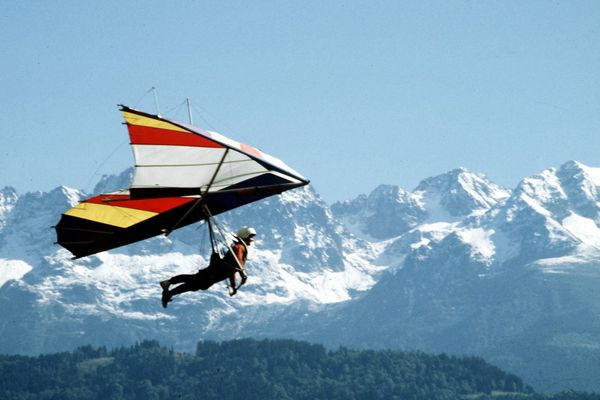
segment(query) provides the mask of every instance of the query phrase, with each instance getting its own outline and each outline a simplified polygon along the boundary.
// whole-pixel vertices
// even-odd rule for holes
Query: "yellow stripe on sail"
[[[152,118],[124,111],[122,111],[125,121],[129,124],[139,126],[143,126],[147,127],[165,129],[169,130],[189,133],[190,131],[177,126],[166,121],[159,120]]]
[[[107,205],[82,202],[69,210],[64,214],[71,216],[123,228],[126,228],[140,222],[141,222],[158,214],[153,212],[129,208]]]

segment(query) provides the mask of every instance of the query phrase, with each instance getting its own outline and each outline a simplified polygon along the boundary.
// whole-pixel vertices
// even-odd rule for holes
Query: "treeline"
[[[14,356],[0,356],[0,399],[144,399],[213,399],[276,400],[329,399],[333,400],[372,399],[482,399],[566,399],[600,399],[599,395],[570,392],[549,396],[536,393],[516,376],[505,372],[475,357],[458,358],[445,355],[435,356],[417,352],[379,351],[358,351],[341,348],[335,351],[327,351],[324,347],[290,340],[267,340],[259,341],[247,339],[219,343],[213,342],[198,343],[196,354],[177,353],[152,341],[145,341],[129,348],[114,349],[83,347],[71,352],[34,357]]]

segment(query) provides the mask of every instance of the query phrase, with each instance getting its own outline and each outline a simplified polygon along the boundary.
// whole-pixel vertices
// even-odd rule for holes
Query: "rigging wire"
[[[149,94],[147,93],[153,92],[154,94],[154,98],[157,115],[159,112],[158,101],[156,93],[157,90],[155,86],[153,86],[143,94],[138,100],[135,104],[133,108],[137,109],[140,102]]]
[[[200,112],[200,118],[208,125],[211,130],[218,132],[227,134],[230,138],[233,134],[235,137],[231,139],[241,142],[252,142],[248,138],[243,132],[241,133],[234,129],[225,122],[221,121],[207,110],[200,108],[194,103],[191,104],[193,110]],[[203,114],[208,116],[219,124],[219,126],[223,126],[223,130],[217,129],[215,128],[202,116]]]
[[[93,179],[95,179],[98,175],[98,173],[108,162],[122,147],[130,142],[128,138],[116,146],[113,150],[99,165],[96,169],[90,176],[84,188],[86,191],[90,192],[93,190],[89,190]]]
[[[231,232],[224,233],[224,229],[214,216],[212,214],[206,205],[204,205],[204,211],[207,217],[206,220],[208,221],[212,221],[212,224],[209,229],[213,229],[219,234],[221,238],[221,242],[220,243],[215,235],[211,235],[211,239],[214,243],[214,246],[219,247],[220,246],[231,250],[231,246],[229,245],[229,241],[226,235],[233,236]]]
[[[211,114],[206,110],[202,109],[199,107],[193,102],[192,101],[191,106],[192,110],[196,112],[201,120],[205,123],[208,128],[213,131],[218,131],[218,129],[213,126],[204,116],[205,113],[206,115]],[[214,116],[213,119],[215,119]]]
[[[221,121],[207,110],[199,107],[192,101],[191,106],[192,110],[198,113],[200,118],[206,125],[210,130],[221,133],[222,132],[226,132],[227,136],[231,136],[231,133],[234,133],[236,137],[235,141],[240,141],[236,138],[241,138],[243,142],[247,142],[247,138],[240,134],[235,130],[230,127],[225,123]],[[207,115],[212,119],[218,122],[224,129],[222,130],[214,127],[207,119],[202,116]]]
[[[207,234],[205,230],[202,230],[202,233],[200,234],[199,253],[203,255],[204,257],[205,253],[204,252],[206,240],[208,235]],[[205,220],[200,223],[196,228],[196,230],[198,230],[205,225],[207,225]],[[210,226],[208,226],[208,229],[210,229]]]
[[[185,100],[176,105],[165,112],[165,115],[173,115],[176,117],[173,119],[178,119],[181,112],[185,104]]]

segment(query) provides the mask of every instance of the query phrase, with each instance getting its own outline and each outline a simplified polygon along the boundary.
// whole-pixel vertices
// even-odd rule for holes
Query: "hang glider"
[[[308,180],[278,159],[250,146],[235,141],[220,134],[123,106],[119,106],[128,129],[135,160],[135,170],[132,182],[128,190],[113,193],[101,194],[83,201],[64,213],[55,228],[57,233],[57,243],[67,249],[77,258],[83,257],[153,237],[267,197],[308,184]]]

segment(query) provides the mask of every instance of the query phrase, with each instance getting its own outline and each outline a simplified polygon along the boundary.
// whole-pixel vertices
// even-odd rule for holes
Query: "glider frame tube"
[[[200,196],[196,201],[190,208],[177,222],[173,227],[165,232],[166,237],[167,236],[180,225],[183,220],[203,201],[206,194],[207,194],[223,164],[226,157],[227,157],[230,148],[226,148],[224,153],[203,195],[202,192]]]

